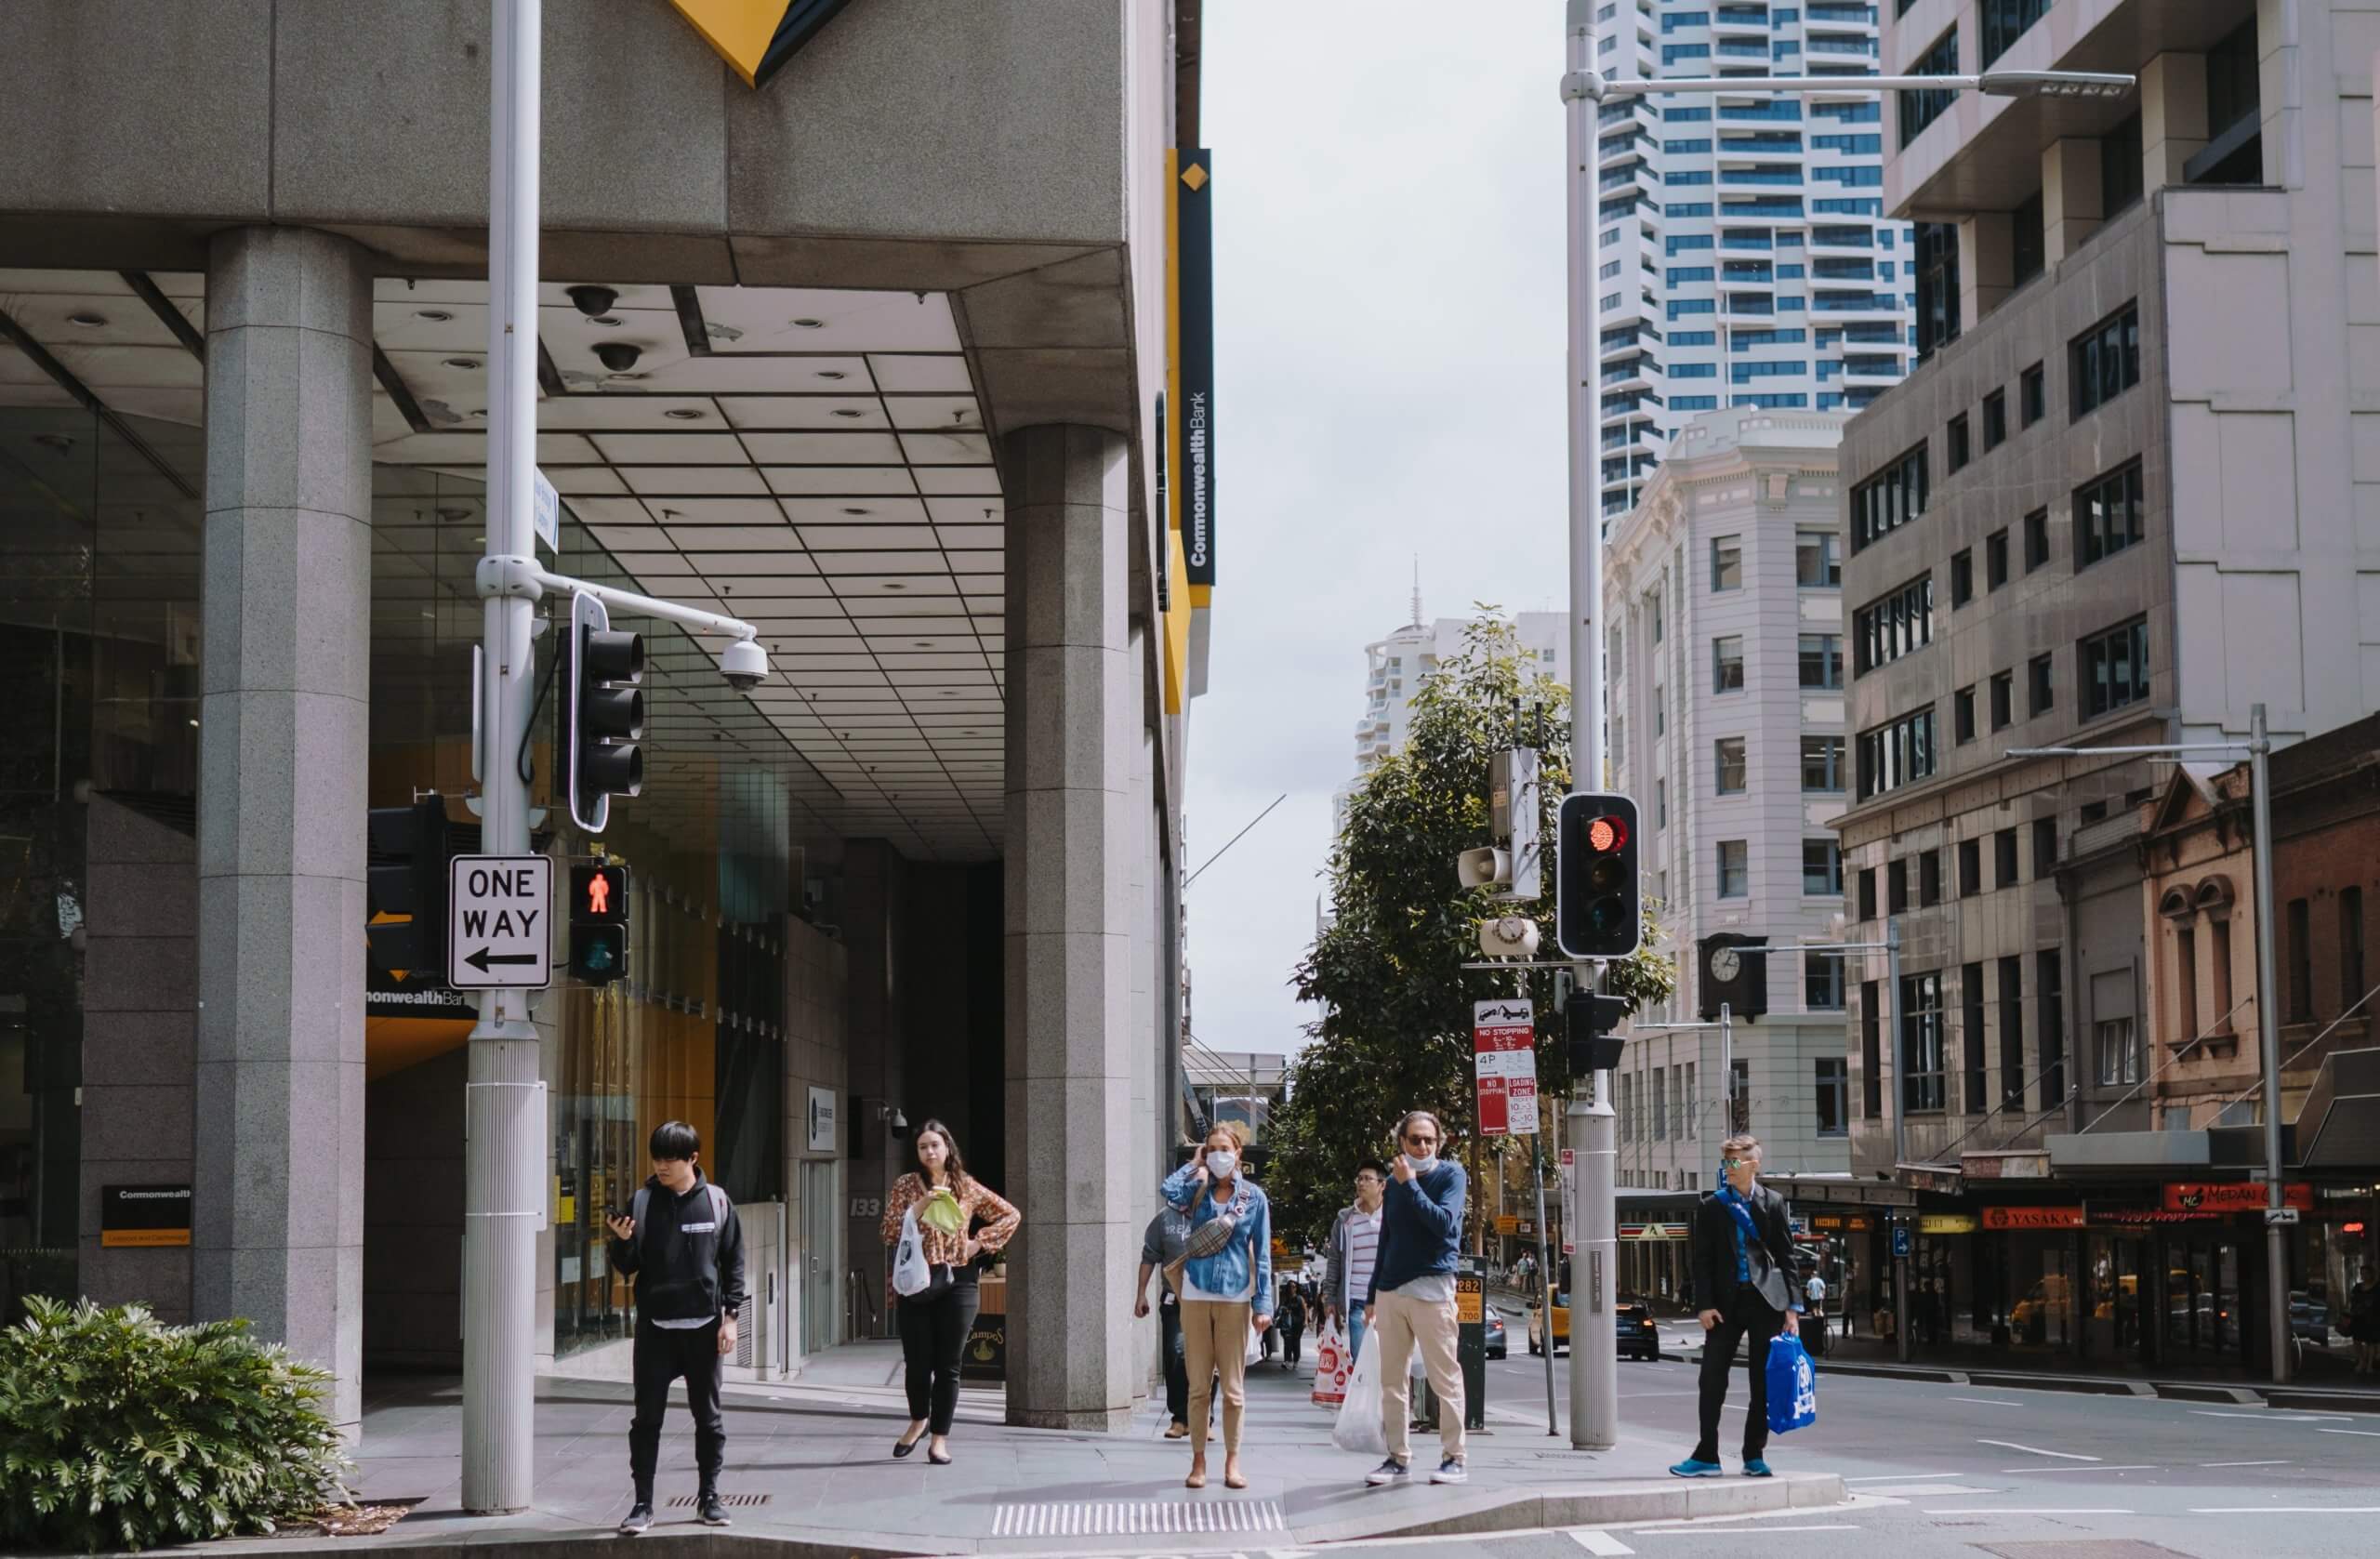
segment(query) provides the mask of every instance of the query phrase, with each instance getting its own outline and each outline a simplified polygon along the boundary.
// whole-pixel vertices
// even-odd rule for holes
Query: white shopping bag
[[[892,1274],[892,1284],[897,1294],[909,1297],[922,1292],[932,1283],[932,1269],[925,1258],[914,1208],[904,1212],[901,1235]]]
[[[1341,1450],[1384,1457],[1387,1451],[1381,1385],[1378,1332],[1368,1329],[1346,1384],[1332,1433],[1333,1442]]]
[[[1345,1386],[1352,1368],[1345,1338],[1334,1322],[1324,1326],[1317,1347],[1316,1381],[1312,1394],[1313,1403],[1336,1408],[1343,1399]]]

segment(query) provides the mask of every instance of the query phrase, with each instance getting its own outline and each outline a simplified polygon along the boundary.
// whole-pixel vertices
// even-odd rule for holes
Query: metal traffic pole
[[[1889,1050],[1893,1057],[1890,1068],[1892,1086],[1891,1107],[1894,1152],[1893,1179],[1897,1184],[1907,1154],[1906,1116],[1909,1101],[1905,1090],[1902,1048],[1897,1035],[1904,1018],[1900,967],[1900,943],[1897,920],[1888,917],[1886,922],[1888,1008],[1893,1023],[1880,1050]],[[1896,1275],[1896,1351],[1897,1362],[1907,1364],[1911,1354],[1910,1257],[1900,1252],[1903,1242],[1896,1240],[1893,1247]],[[1906,1243],[1913,1249],[1914,1230]]]

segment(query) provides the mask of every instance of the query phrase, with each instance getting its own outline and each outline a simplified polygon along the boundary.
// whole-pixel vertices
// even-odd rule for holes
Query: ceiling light
[[[619,317],[611,315],[603,315],[592,319],[590,323],[594,324],[608,327],[617,327],[624,323]]]
[[[469,507],[441,507],[435,510],[438,519],[443,522],[451,523],[462,522],[471,517],[474,511]]]
[[[485,535],[482,535],[471,537],[473,544],[484,545],[487,539]]]
[[[930,650],[932,646],[930,641],[915,641],[912,647],[923,650]]]
[[[833,415],[840,417],[855,419],[861,417],[865,413],[859,408],[843,407],[835,409]]]
[[[844,371],[827,369],[818,371],[815,377],[833,381],[840,381],[848,377]]]
[[[666,417],[676,420],[688,421],[700,419],[706,415],[701,409],[686,407],[668,408],[664,414]]]
[[[455,357],[443,360],[443,364],[451,368],[468,371],[476,370],[483,366],[480,360],[469,357]]]
[[[419,612],[419,616],[426,619],[434,619],[436,615],[435,610],[428,610],[426,609]]]
[[[796,327],[807,329],[814,329],[823,328],[825,322],[814,318],[794,318],[790,323]]]
[[[857,517],[867,515],[870,511],[863,507],[844,507],[841,511],[844,515]]]
[[[416,310],[416,318],[432,323],[448,323],[455,317],[451,312],[441,310]]]
[[[902,582],[889,580],[882,583],[882,588],[887,590],[896,591],[905,590],[906,586]]]
[[[105,326],[108,322],[104,316],[87,311],[79,311],[68,316],[68,323],[77,326],[87,328],[96,328]]]

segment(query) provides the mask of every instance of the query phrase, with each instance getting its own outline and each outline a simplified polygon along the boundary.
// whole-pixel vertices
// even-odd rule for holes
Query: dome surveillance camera
[[[747,640],[739,640],[728,645],[721,656],[721,670],[730,686],[735,690],[748,692],[768,677],[769,669],[765,652],[757,642]]]
[[[634,368],[641,356],[641,349],[634,345],[617,342],[604,342],[594,347],[595,354],[605,368],[615,373],[625,373]]]
[[[617,293],[615,289],[593,284],[580,284],[566,288],[566,295],[579,312],[589,317],[601,316],[609,312],[616,302]]]

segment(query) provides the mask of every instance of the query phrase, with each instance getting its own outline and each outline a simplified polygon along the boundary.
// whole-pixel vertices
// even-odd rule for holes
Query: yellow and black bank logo
[[[848,4],[850,0],[669,0],[673,5],[751,87],[760,87]]]

